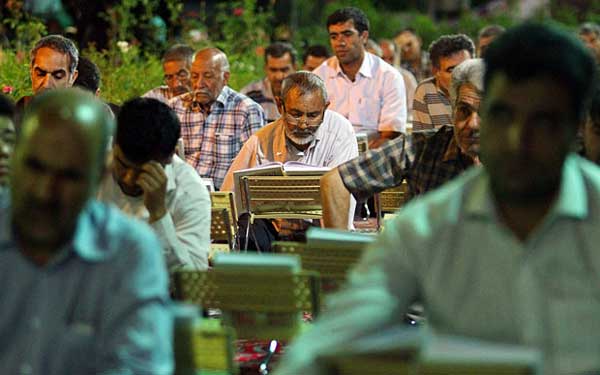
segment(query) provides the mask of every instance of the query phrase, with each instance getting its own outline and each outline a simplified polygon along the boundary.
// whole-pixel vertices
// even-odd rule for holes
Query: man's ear
[[[70,80],[70,85],[74,85],[73,84],[78,76],[78,71],[76,68],[71,75]]]
[[[328,107],[330,105],[330,101],[327,101],[324,106],[323,111],[325,111]]]
[[[230,72],[224,72],[223,75],[224,84],[227,85],[229,81],[230,76]]]
[[[366,46],[366,44],[369,38],[369,32],[367,29],[360,34],[360,37],[364,46]]]

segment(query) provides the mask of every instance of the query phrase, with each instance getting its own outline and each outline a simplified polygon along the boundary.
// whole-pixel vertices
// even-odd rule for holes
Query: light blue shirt
[[[398,212],[398,216],[387,225],[384,232],[351,274],[348,290],[334,297],[326,312],[310,333],[297,341],[284,361],[280,373],[287,374],[319,372],[311,364],[316,355],[330,352],[386,326],[400,322],[410,303],[419,298],[423,302],[429,325],[441,333],[466,336],[491,341],[520,344],[540,349],[544,356],[544,374],[571,374],[600,369],[600,168],[572,154],[564,163],[561,187],[557,199],[541,224],[522,242],[500,221],[491,195],[488,176],[483,168],[474,168],[443,187],[413,201]]]
[[[73,239],[45,266],[37,266],[22,255],[12,233],[8,194],[0,193],[0,333],[0,367],[3,374],[169,374],[173,371],[172,338],[172,319],[168,309],[168,277],[158,240],[146,225],[127,218],[116,210],[96,202],[89,203],[80,215]]]

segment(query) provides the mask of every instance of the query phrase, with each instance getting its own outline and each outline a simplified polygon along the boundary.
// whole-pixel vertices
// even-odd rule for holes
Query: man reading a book
[[[271,162],[284,162],[294,161],[303,163],[310,167],[334,167],[359,155],[356,138],[351,123],[338,113],[327,110],[329,103],[324,83],[317,75],[309,72],[297,72],[287,77],[282,83],[281,96],[277,101],[281,117],[258,131],[248,139],[230,167],[220,190],[234,190],[234,171],[256,167]],[[281,233],[269,222],[263,222],[252,228],[257,237],[250,242],[264,251],[270,248],[270,242],[278,238]],[[240,234],[245,232],[245,218],[240,219]],[[262,231],[264,238],[259,238]]]
[[[278,374],[321,374],[315,358],[342,350],[375,332],[400,324],[410,304],[416,300],[422,301],[428,325],[435,332],[503,343],[523,345],[539,349],[543,356],[543,374],[570,374],[597,373],[600,369],[600,264],[600,169],[572,152],[579,126],[582,122],[596,71],[593,57],[579,41],[562,30],[537,24],[523,24],[507,31],[490,45],[485,55],[484,95],[481,106],[480,156],[483,166],[472,168],[451,182],[413,201],[402,209],[349,275],[347,289],[329,299],[327,309],[307,335],[298,339],[289,349]]]

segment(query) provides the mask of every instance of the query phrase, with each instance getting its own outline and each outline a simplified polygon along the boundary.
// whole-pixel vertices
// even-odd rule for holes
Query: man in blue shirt
[[[134,373],[168,374],[172,372],[172,323],[168,308],[168,280],[159,242],[149,228],[126,218],[116,210],[91,200],[102,174],[107,140],[114,124],[102,104],[91,96],[75,89],[59,89],[36,96],[28,108],[23,120],[21,137],[17,143],[12,163],[11,190],[0,195],[0,277],[3,283],[0,293],[0,338],[0,361],[4,374],[79,374]]]

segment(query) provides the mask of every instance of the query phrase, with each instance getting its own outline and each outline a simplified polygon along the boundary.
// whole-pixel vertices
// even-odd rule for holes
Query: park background
[[[74,39],[82,54],[98,64],[102,74],[101,96],[104,100],[119,104],[128,99],[140,95],[164,82],[160,57],[168,46],[178,42],[190,44],[195,50],[209,46],[219,47],[228,55],[231,66],[230,86],[236,90],[263,76],[263,49],[271,42],[279,40],[288,41],[294,45],[300,56],[307,45],[318,44],[329,46],[326,24],[326,16],[342,6],[356,6],[365,11],[371,22],[370,38],[391,38],[399,31],[407,27],[413,28],[422,39],[425,50],[434,39],[444,34],[464,33],[475,39],[480,28],[489,24],[499,24],[507,27],[527,19],[557,24],[574,32],[582,22],[600,22],[600,0],[435,0],[431,1],[417,0],[335,0],[248,0],[226,1],[136,0],[107,1],[71,0],[2,0],[0,31],[0,90],[15,99],[31,94],[31,85],[29,77],[29,51],[38,38],[51,33],[59,33]]]

